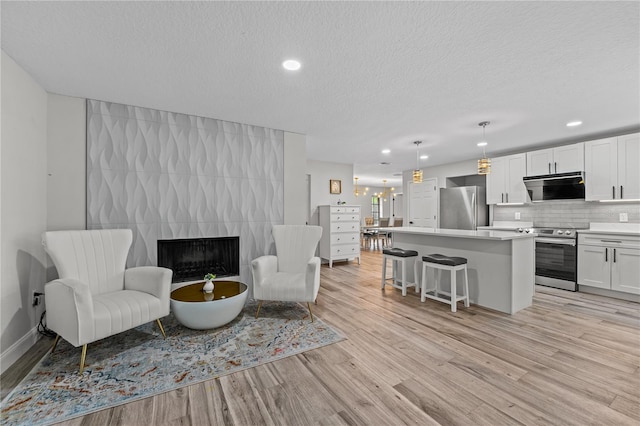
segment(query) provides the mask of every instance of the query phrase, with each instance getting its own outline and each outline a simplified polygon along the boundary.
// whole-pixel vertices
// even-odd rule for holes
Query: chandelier
[[[368,188],[364,188],[364,190],[361,190],[358,186],[358,182],[359,178],[358,177],[354,177],[354,182],[355,180],[354,187],[355,185],[354,192],[355,197],[359,197],[360,195],[365,196],[367,195]]]
[[[412,142],[416,145],[416,169],[413,170],[413,183],[421,183],[423,180],[423,171],[420,169],[419,164],[419,145],[423,142],[419,141],[414,141],[416,142]]]
[[[387,199],[388,195],[390,195],[392,191],[396,190],[393,187],[389,189],[386,186],[387,180],[385,179],[383,179],[383,191],[378,193],[373,194],[379,198],[382,198],[385,202]]]
[[[491,123],[488,121],[484,121],[477,124],[483,127],[483,137],[482,141],[477,144],[478,146],[483,148],[483,157],[478,160],[478,175],[487,175],[491,173],[491,159],[487,158],[485,148],[487,144],[485,137],[485,127]]]

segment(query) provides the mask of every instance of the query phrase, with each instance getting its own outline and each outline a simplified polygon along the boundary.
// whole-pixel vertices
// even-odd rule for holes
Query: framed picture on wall
[[[330,193],[333,194],[341,194],[341,180],[337,180],[331,179],[330,182]]]

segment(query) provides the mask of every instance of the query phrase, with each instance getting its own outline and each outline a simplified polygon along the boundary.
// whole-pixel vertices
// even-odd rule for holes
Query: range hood
[[[584,199],[585,197],[584,172],[571,172],[564,173],[524,177],[523,180],[531,201],[536,202],[555,200]]]

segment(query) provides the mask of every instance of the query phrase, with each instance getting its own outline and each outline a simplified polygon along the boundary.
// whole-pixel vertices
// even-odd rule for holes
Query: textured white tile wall
[[[494,206],[493,220],[514,221],[516,211],[521,213],[520,221],[532,221],[537,227],[565,227],[588,228],[590,222],[619,222],[619,213],[627,213],[629,222],[640,222],[640,203],[608,203],[588,202],[577,200],[569,201],[552,201],[523,206]]]
[[[248,284],[251,280],[249,264],[253,258],[273,252],[271,233],[272,224],[283,224],[284,194],[284,133],[278,130],[200,117],[92,100],[87,100],[87,228],[92,229],[125,227],[134,230],[134,240],[128,262],[129,266],[155,265],[157,261],[157,239],[240,236],[240,258],[241,279]]]

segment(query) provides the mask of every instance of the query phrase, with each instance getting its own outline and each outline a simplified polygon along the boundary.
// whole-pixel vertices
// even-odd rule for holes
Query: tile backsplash
[[[530,221],[537,227],[565,227],[588,228],[590,222],[598,222],[615,223],[620,222],[620,213],[627,213],[629,223],[640,223],[640,203],[610,203],[588,202],[580,200],[570,200],[566,201],[551,201],[518,206],[493,206],[493,221],[514,221],[516,213],[520,212],[520,221]]]

